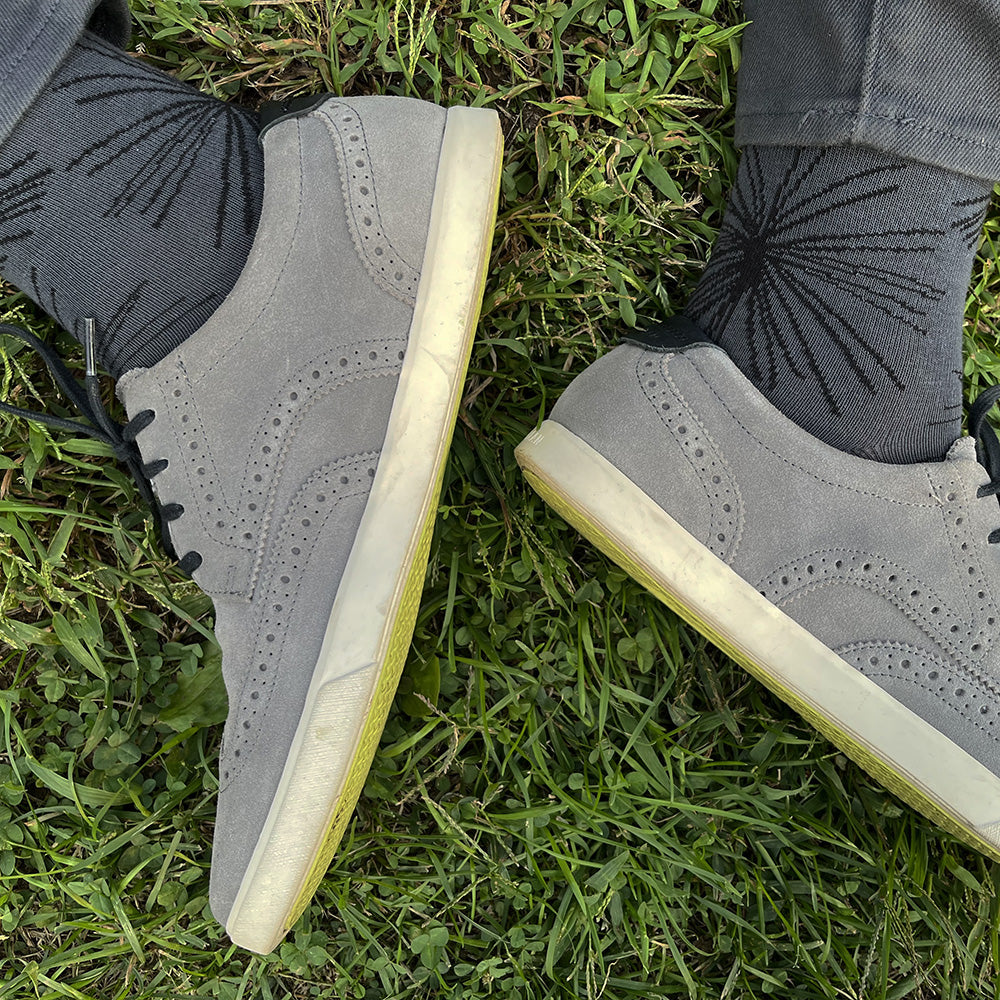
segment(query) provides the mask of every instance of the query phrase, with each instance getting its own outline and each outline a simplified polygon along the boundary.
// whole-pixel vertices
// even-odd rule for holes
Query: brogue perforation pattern
[[[970,610],[991,630],[997,621],[997,605],[990,580],[990,575],[983,566],[981,546],[983,540],[974,538],[968,515],[970,505],[984,502],[981,498],[969,495],[969,487],[954,474],[935,484],[936,491],[942,502],[942,518],[950,540],[957,573],[963,581]],[[995,498],[989,497],[989,502],[995,505]],[[974,647],[973,652],[980,651]]]
[[[970,724],[996,742],[1000,740],[1000,691],[987,680],[924,650],[902,643],[884,643],[870,642],[852,644],[836,649],[836,653],[872,680],[902,683],[921,689],[950,707]]]
[[[176,490],[178,494],[193,493],[205,502],[186,506],[184,518],[197,518],[199,533],[218,546],[256,556],[254,571],[259,569],[278,474],[296,432],[312,406],[339,387],[361,378],[398,376],[405,356],[405,340],[361,341],[349,347],[333,349],[317,357],[289,378],[278,393],[249,446],[243,476],[236,482],[240,493],[234,498],[226,496],[221,475],[206,444],[209,435],[194,398],[194,392],[186,371],[181,364],[161,388],[166,405],[175,412],[169,421],[176,445],[176,455],[152,455],[142,439],[150,437],[148,429],[137,437],[145,462],[166,458],[169,465],[154,482],[162,502],[170,502],[172,477],[186,475],[188,487]],[[242,593],[254,583],[253,576],[229,593]],[[205,543],[195,539],[186,548],[205,548]],[[225,591],[211,590],[216,597]]]
[[[698,373],[706,389],[736,427],[749,438],[754,447],[758,447],[788,468],[791,472],[804,474],[816,483],[903,508],[924,509],[938,506],[937,501],[929,497],[925,503],[910,499],[900,499],[887,490],[864,489],[849,481],[838,481],[824,476],[822,465],[811,466],[802,464],[794,455],[776,450],[759,436],[744,420],[728,399],[718,391],[713,373],[705,363],[704,358],[700,358],[692,351],[687,351],[682,354],[670,355],[670,358],[681,359]],[[715,353],[722,354],[718,349],[712,348]]]
[[[736,483],[717,446],[702,424],[686,404],[679,390],[666,371],[664,356],[644,352],[636,362],[636,374],[645,396],[689,462],[705,492],[710,512],[710,530],[706,544],[717,557],[730,564],[736,553],[742,531],[742,503]]]
[[[420,276],[419,269],[406,262],[392,244],[385,230],[379,210],[374,176],[362,119],[355,108],[345,104],[328,103],[317,115],[325,122],[332,137],[340,165],[349,226],[359,257],[372,278],[381,289],[408,305],[414,305]]]
[[[819,588],[840,584],[857,586],[878,594],[887,600],[934,642],[968,669],[974,670],[973,664],[983,661],[993,642],[989,624],[995,613],[981,600],[977,612],[971,617],[949,606],[933,589],[898,565],[867,553],[844,549],[829,549],[815,552],[785,565],[755,585],[763,596],[795,618],[793,605],[796,599]]]
[[[257,742],[261,730],[256,724],[257,717],[265,718],[273,692],[281,682],[281,667],[285,653],[286,640],[294,641],[287,627],[287,611],[294,606],[318,541],[323,537],[328,520],[335,515],[340,504],[353,497],[368,496],[379,459],[378,453],[366,453],[334,462],[315,471],[303,484],[287,506],[269,553],[267,571],[263,576],[270,584],[255,597],[254,652],[240,692],[232,697],[225,747],[225,759],[220,767],[222,788],[235,781]]]

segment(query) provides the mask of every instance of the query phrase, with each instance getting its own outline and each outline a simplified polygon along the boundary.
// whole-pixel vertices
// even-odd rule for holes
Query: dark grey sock
[[[202,94],[87,32],[0,149],[0,272],[70,331],[79,335],[84,317],[97,320],[99,361],[116,378],[131,368],[155,364],[201,326],[231,290],[246,261],[257,226],[263,193],[263,162],[254,115]]]
[[[961,431],[962,322],[972,260],[991,191],[987,182],[858,147],[802,148],[748,147],[744,152],[723,224],[709,263],[685,311],[703,327],[775,406],[806,430],[840,450],[887,462],[902,463],[941,459]]]

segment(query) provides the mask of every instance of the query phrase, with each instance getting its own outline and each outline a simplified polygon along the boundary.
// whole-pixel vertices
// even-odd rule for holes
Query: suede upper
[[[942,462],[892,466],[847,455],[810,436],[769,404],[718,347],[705,343],[664,353],[628,343],[610,352],[575,380],[556,405],[551,416],[598,451],[639,486],[673,518],[766,597],[858,669],[1000,775],[1000,609],[1000,548],[987,540],[1000,521],[996,497],[976,498],[977,489],[990,481],[969,437],[958,439]]]

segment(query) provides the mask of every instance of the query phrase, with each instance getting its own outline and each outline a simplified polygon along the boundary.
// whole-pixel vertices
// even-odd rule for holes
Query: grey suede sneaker
[[[117,386],[182,564],[213,599],[231,709],[224,733],[211,877],[210,907],[234,942],[263,954],[274,948],[308,902],[334,853],[360,794],[404,663],[419,602],[441,480],[476,324],[494,224],[502,142],[493,111],[438,107],[409,99],[327,99],[311,110],[280,117],[265,129],[265,202],[255,245],[233,293],[204,327],[156,366],[127,373]]]
[[[986,428],[989,473],[977,460],[973,437],[956,440],[944,461],[910,466],[887,465],[849,456],[808,435],[776,410],[690,321],[678,319],[609,353],[574,380],[547,419],[515,452],[528,480],[546,501],[638,580],[781,697],[896,794],[985,855],[1000,860],[1000,549],[996,440]],[[984,414],[981,406],[972,423],[977,431]]]

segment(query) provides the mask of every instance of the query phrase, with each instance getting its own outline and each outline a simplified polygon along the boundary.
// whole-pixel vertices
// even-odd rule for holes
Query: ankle
[[[711,260],[686,309],[776,407],[811,433],[835,447],[862,456],[901,463],[941,458],[961,429],[961,324],[972,257],[991,188],[983,181],[857,147],[805,148],[747,148]]]

